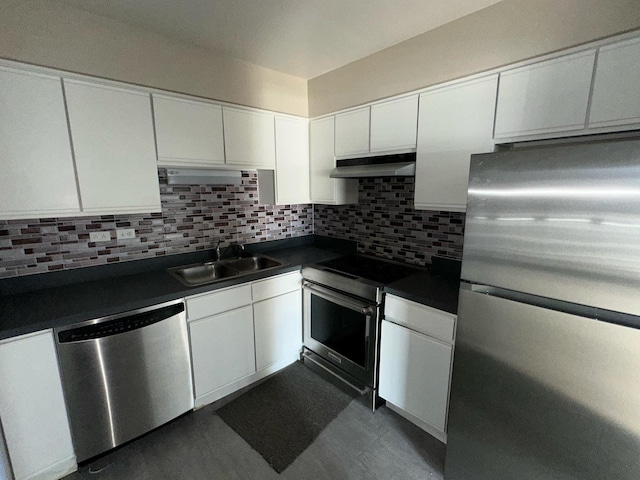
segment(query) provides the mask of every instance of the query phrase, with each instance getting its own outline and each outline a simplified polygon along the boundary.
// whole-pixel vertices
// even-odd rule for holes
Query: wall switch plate
[[[135,229],[120,229],[116,230],[117,235],[117,239],[132,239],[136,237],[135,233]]]
[[[93,242],[106,242],[111,240],[111,236],[109,231],[102,231],[98,232],[90,232],[90,241]]]

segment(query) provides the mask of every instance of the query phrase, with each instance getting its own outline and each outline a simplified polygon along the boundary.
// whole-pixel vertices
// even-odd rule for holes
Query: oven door
[[[304,346],[365,385],[375,388],[375,370],[378,321],[378,309],[375,303],[357,299],[305,281],[304,288]]]

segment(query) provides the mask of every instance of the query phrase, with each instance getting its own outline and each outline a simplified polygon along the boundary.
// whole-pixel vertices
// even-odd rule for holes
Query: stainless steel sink
[[[247,257],[226,259],[213,262],[200,263],[171,268],[166,271],[186,286],[197,286],[216,282],[228,279],[232,277],[247,275],[259,271],[280,267],[283,263],[269,257],[259,254],[255,254]]]
[[[263,256],[253,256],[249,257],[229,261],[228,266],[241,272],[252,272],[276,267],[281,265],[281,263],[271,258]]]

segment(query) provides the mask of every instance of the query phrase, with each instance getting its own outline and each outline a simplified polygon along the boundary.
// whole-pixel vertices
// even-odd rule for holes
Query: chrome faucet
[[[215,260],[213,261],[218,261],[222,259],[231,249],[235,247],[240,251],[238,257],[241,257],[243,252],[245,251],[245,246],[237,242],[233,242],[221,251],[220,244],[224,241],[221,239],[217,241],[217,242],[214,248],[215,252]]]
[[[241,244],[237,242],[234,242],[225,248],[221,255],[217,256],[219,260],[227,254],[234,247],[238,249],[240,253],[239,253],[238,257],[240,257],[244,251],[245,249],[244,245]]]

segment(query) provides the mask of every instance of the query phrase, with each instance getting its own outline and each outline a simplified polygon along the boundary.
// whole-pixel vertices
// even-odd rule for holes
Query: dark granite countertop
[[[437,257],[432,257],[433,264],[429,270],[410,276],[389,284],[384,289],[385,293],[391,294],[457,315],[459,287],[460,283],[460,262]]]
[[[63,326],[90,319],[124,312],[243,283],[299,269],[304,264],[321,262],[354,251],[356,247],[348,242],[335,242],[316,237],[302,240],[294,239],[247,246],[247,250],[262,253],[283,262],[283,266],[275,269],[234,277],[221,282],[197,287],[186,287],[166,272],[166,268],[204,261],[211,259],[212,252],[174,255],[160,259],[138,260],[115,266],[91,267],[65,272],[61,275],[48,274],[34,275],[30,278],[8,279],[0,282],[0,340],[41,330]]]
[[[459,282],[427,272],[410,276],[385,286],[384,292],[454,314],[457,314],[459,286]]]

